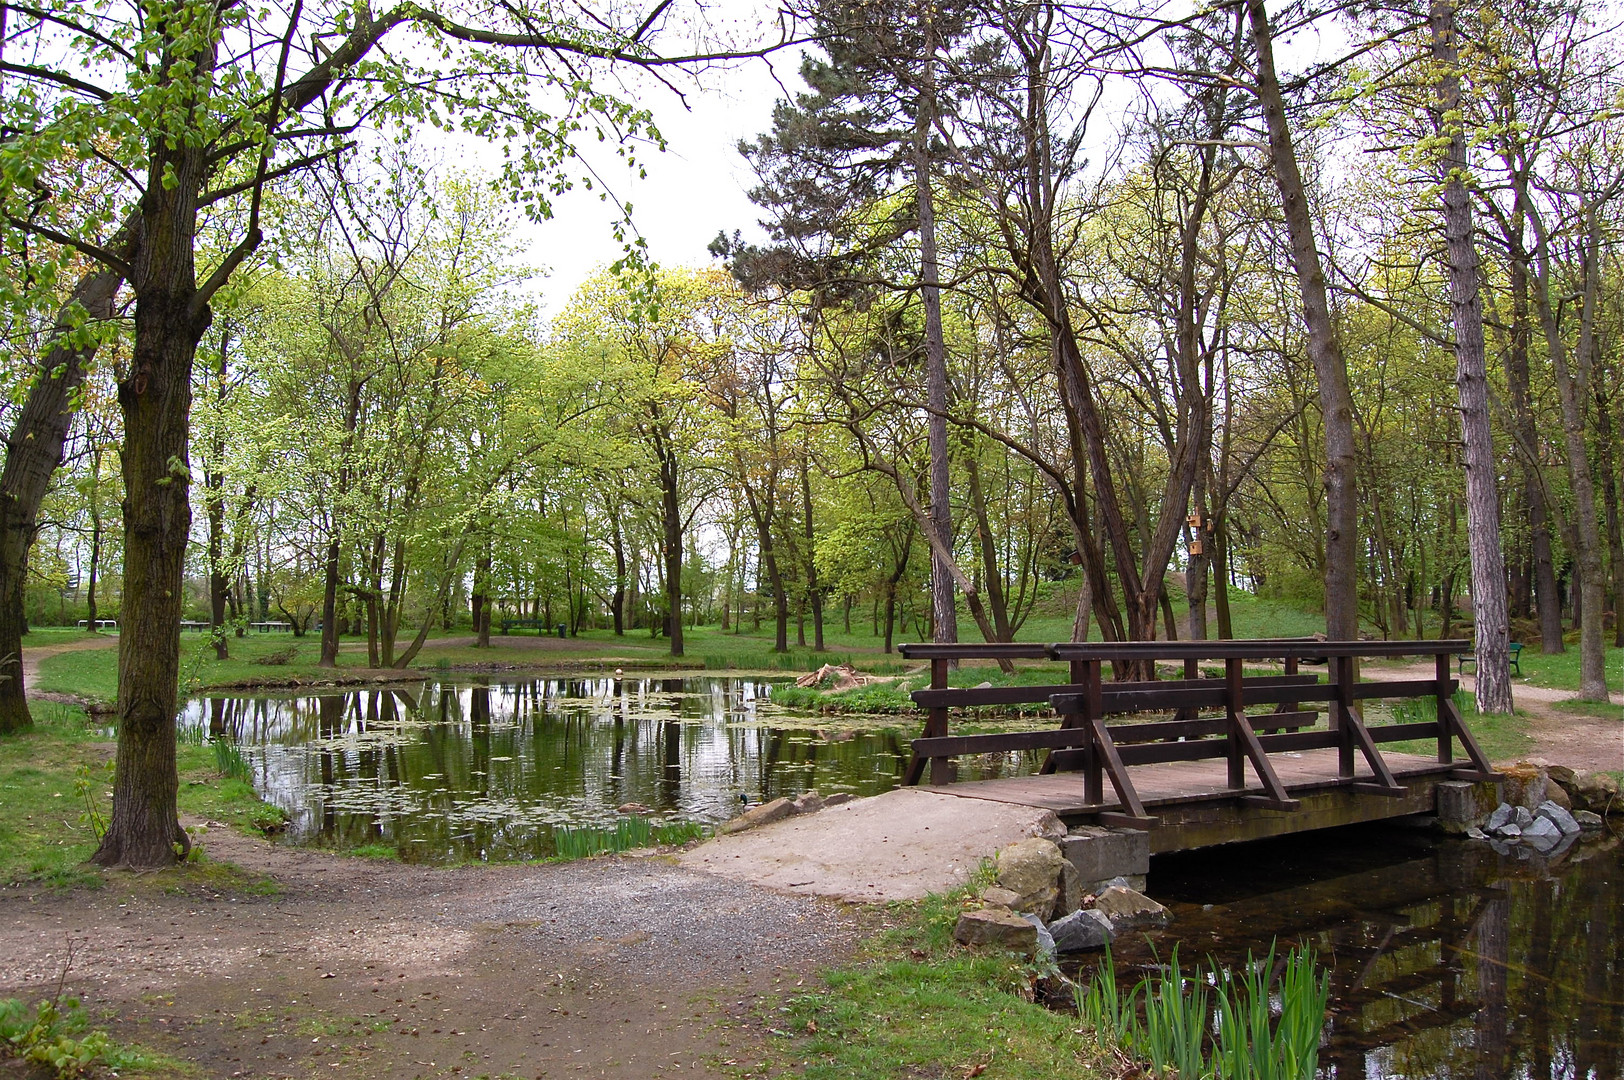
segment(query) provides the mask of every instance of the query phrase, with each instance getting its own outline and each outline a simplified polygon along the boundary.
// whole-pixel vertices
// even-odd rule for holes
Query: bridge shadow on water
[[[1227,965],[1266,953],[1271,943],[1310,943],[1331,971],[1331,1000],[1320,1074],[1330,1080],[1450,1078],[1556,1080],[1616,1080],[1624,1075],[1624,852],[1617,837],[1582,842],[1551,861],[1497,855],[1489,846],[1404,828],[1366,826],[1154,858],[1148,890],[1173,910],[1176,921],[1165,930],[1119,938],[1115,951],[1122,980],[1168,956],[1175,943],[1185,964],[1208,957]]]

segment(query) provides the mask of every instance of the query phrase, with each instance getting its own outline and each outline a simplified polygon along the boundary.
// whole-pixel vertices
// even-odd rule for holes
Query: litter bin
[[[557,637],[561,639],[566,637],[566,624],[557,624],[556,629]]]

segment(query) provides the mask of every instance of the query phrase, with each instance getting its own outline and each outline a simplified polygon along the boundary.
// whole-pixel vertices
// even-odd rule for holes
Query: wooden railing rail
[[[1359,792],[1390,797],[1404,794],[1377,745],[1400,740],[1435,739],[1439,763],[1451,763],[1457,739],[1472,767],[1461,775],[1486,779],[1493,769],[1469,732],[1452,698],[1459,684],[1450,674],[1451,658],[1465,646],[1464,641],[1343,642],[1308,639],[1249,639],[1212,641],[1025,644],[902,645],[903,656],[931,660],[931,686],[911,696],[928,714],[921,737],[915,741],[906,783],[919,783],[928,764],[933,785],[951,781],[950,758],[962,754],[1044,749],[1050,752],[1042,770],[1080,769],[1087,805],[1104,805],[1104,783],[1111,783],[1121,811],[1097,814],[1101,820],[1145,828],[1152,824],[1127,771],[1133,765],[1223,757],[1228,760],[1228,785],[1243,801],[1281,811],[1298,808],[1270,764],[1269,753],[1336,748],[1340,782]],[[946,685],[953,662],[974,659],[1043,659],[1067,663],[1067,681],[1047,685],[955,688]],[[1046,731],[954,736],[948,734],[951,708],[1046,702],[1058,713],[1059,726]],[[1375,699],[1433,700],[1436,719],[1368,728],[1358,703]],[[1434,678],[1359,682],[1358,660],[1432,655]],[[1156,661],[1184,661],[1185,679],[1109,681],[1103,677],[1103,664],[1125,664],[1127,670],[1153,671]],[[1248,660],[1281,660],[1285,675],[1245,675],[1243,665]],[[1173,713],[1172,720],[1111,724],[1107,718],[1146,713]],[[1328,664],[1328,682],[1297,670],[1303,662]],[[1328,727],[1316,728],[1318,713],[1299,706],[1320,701],[1328,704]],[[1200,661],[1222,661],[1221,677],[1200,677]],[[1357,781],[1355,763],[1362,758],[1371,776]],[[1272,713],[1248,714],[1248,706],[1274,705]],[[1264,793],[1240,794],[1250,788],[1249,773]],[[1221,710],[1222,716],[1199,716],[1201,710]]]

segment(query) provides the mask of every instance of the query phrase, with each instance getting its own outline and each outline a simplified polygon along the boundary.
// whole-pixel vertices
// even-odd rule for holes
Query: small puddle
[[[182,736],[236,745],[260,795],[289,814],[289,841],[334,846],[391,845],[411,861],[543,858],[554,854],[553,831],[562,826],[614,826],[620,805],[640,803],[653,821],[712,824],[731,818],[747,805],[812,789],[872,796],[901,784],[915,728],[849,731],[771,703],[771,683],[739,677],[604,678],[410,684],[343,692],[198,698],[181,715]],[[1037,765],[1033,755],[1010,755],[965,762],[964,778],[1031,772]]]
[[[1359,828],[1153,859],[1147,890],[1175,913],[1172,926],[1151,935],[1127,935],[1114,947],[1120,977],[1131,984],[1177,944],[1183,964],[1209,958],[1230,966],[1266,953],[1271,944],[1310,943],[1331,971],[1331,1000],[1319,1075],[1330,1080],[1432,1080],[1436,1078],[1575,1080],[1615,1080],[1624,1075],[1624,854],[1617,837],[1580,843],[1552,862],[1499,855],[1487,845],[1392,828]]]

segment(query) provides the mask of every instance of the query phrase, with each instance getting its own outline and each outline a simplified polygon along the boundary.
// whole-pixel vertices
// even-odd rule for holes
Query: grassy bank
[[[1536,646],[1526,647],[1521,654],[1519,664],[1524,681],[1534,685],[1577,692],[1580,684],[1580,654],[1577,644],[1569,644],[1563,653],[1544,654],[1536,651]],[[1624,691],[1624,648],[1614,646],[1605,649],[1605,670],[1608,689],[1615,696]]]
[[[857,962],[824,975],[821,986],[790,994],[763,1020],[772,1037],[765,1060],[739,1065],[738,1074],[745,1077],[795,1075],[811,1080],[883,1080],[900,1076],[941,1077],[997,1076],[1003,1080],[1053,1080],[1057,1077],[1091,1078],[1113,1075],[1105,1066],[1107,1056],[1076,1016],[1032,1003],[1034,981],[1045,974],[1020,956],[992,949],[969,949],[955,944],[950,936],[959,912],[971,903],[968,891],[893,908],[897,925],[873,938]]]
[[[31,703],[36,726],[28,732],[0,738],[0,887],[31,881],[63,887],[101,884],[102,874],[83,865],[95,849],[111,810],[112,765],[115,745],[110,734],[77,707],[45,701]],[[178,747],[180,813],[247,829],[280,824],[281,812],[259,801],[249,783],[225,775],[213,747],[184,743]],[[197,843],[198,857],[179,873],[177,888],[193,881],[253,891],[267,887],[227,865],[208,861],[206,836]]]

